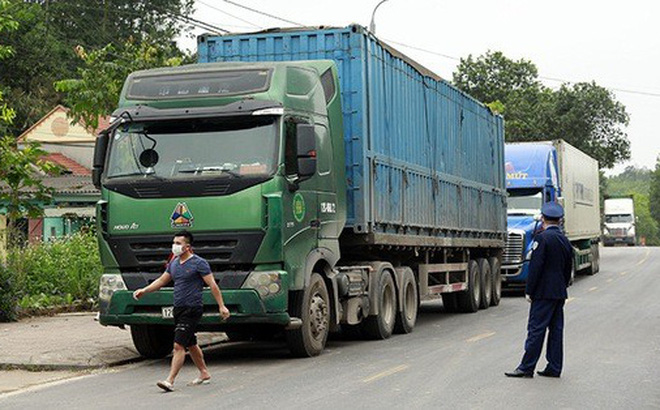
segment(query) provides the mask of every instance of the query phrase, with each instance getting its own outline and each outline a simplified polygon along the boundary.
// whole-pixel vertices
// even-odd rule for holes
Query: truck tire
[[[319,273],[313,272],[309,284],[303,291],[294,293],[290,300],[291,306],[290,314],[301,319],[303,324],[298,328],[286,331],[287,344],[292,355],[296,357],[311,357],[319,355],[324,349],[328,337],[330,322],[330,303],[329,294],[325,282]]]
[[[444,307],[446,313],[455,313],[458,311],[457,298],[457,294],[455,293],[443,293],[442,296],[443,307]]]
[[[174,330],[172,326],[154,325],[130,325],[131,336],[135,347],[142,357],[156,359],[165,357],[172,352],[174,339]]]
[[[478,260],[480,275],[481,285],[480,283],[481,291],[479,309],[486,309],[491,306],[492,290],[492,279],[490,266],[486,258],[479,258]]]
[[[400,286],[402,294],[402,302],[397,314],[395,323],[394,332],[400,334],[404,334],[411,333],[415,325],[418,311],[418,300],[417,285],[413,274],[411,270],[407,269],[403,276]]]
[[[502,287],[501,274],[501,263],[499,258],[495,257],[489,257],[488,260],[490,267],[491,271],[492,283],[493,281],[492,287],[491,306],[495,306],[499,305],[501,298]]]
[[[459,312],[468,313],[474,313],[479,309],[481,292],[480,285],[480,275],[478,263],[474,260],[470,260],[468,265],[467,284],[467,290],[457,293],[457,304]]]
[[[382,270],[377,281],[377,287],[376,291],[378,296],[378,303],[379,309],[377,315],[368,316],[363,323],[363,333],[367,339],[377,340],[389,338],[393,331],[396,319],[397,307],[397,299],[394,281],[391,274],[388,270]]]

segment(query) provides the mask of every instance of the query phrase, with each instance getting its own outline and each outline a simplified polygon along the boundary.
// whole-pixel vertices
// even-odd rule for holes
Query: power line
[[[205,6],[212,9],[220,12],[235,19],[250,25],[256,28],[263,29],[263,27],[262,27],[242,18],[227,12],[221,9],[211,5],[203,1],[199,0],[197,0],[197,3],[200,3]]]
[[[301,27],[304,27],[305,25],[289,20],[270,14],[250,7],[240,4],[230,0],[222,0],[225,2],[233,5],[253,12],[262,15],[281,21]]]
[[[382,39],[385,41],[397,45],[411,49],[442,57],[445,58],[456,61],[461,61],[460,58],[440,53],[430,50],[421,48],[387,39]],[[621,88],[610,87],[608,86],[602,86],[612,91],[654,97],[660,97],[660,93],[656,93],[644,91]],[[571,84],[575,84],[580,82],[565,79],[542,76],[539,76],[540,79],[544,80],[564,83]]]
[[[431,54],[456,61],[460,61],[461,59],[459,58],[440,53],[433,51],[402,43],[393,40],[385,39],[381,39],[383,40],[390,43],[401,46],[419,51],[425,52]]]
[[[383,40],[396,45],[423,52],[438,56],[455,61],[461,61],[461,58],[418,47],[388,39],[383,39]],[[262,15],[278,20],[302,27],[305,25],[299,23],[276,16],[247,6],[242,5],[230,0],[222,0],[225,2],[233,5],[253,12]],[[655,93],[637,90],[603,86],[610,90],[619,92],[654,97],[660,97],[660,93]],[[577,83],[576,81],[542,76],[539,76],[540,79],[571,84]],[[210,8],[211,8],[229,15],[231,15],[215,7],[209,5],[199,0],[196,0]],[[244,20],[240,20],[253,25],[255,24]]]

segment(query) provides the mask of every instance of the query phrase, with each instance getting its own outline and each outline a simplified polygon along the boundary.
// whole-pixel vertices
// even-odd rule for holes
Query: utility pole
[[[375,34],[376,32],[375,18],[375,14],[378,8],[384,3],[389,0],[381,0],[376,6],[373,11],[372,14],[370,23],[369,30],[372,34]]]

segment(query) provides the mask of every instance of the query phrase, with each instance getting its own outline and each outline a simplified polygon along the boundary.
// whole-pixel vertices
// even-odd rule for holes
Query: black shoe
[[[541,376],[555,378],[559,378],[560,376],[560,374],[550,371],[547,369],[541,371],[537,371],[537,374]]]
[[[504,372],[505,376],[509,377],[522,378],[533,378],[533,373],[531,372],[525,372],[518,369],[513,370],[515,371],[509,372]]]

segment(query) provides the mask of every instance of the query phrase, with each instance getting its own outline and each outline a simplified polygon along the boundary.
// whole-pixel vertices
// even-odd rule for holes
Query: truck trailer
[[[629,246],[636,246],[637,242],[636,237],[636,228],[635,230],[636,221],[633,198],[609,198],[604,200],[604,219],[603,240],[604,246],[612,246],[616,244],[623,244]]]
[[[112,326],[129,325],[136,348],[145,357],[161,357],[172,351],[172,287],[133,300],[131,292],[154,281],[164,270],[173,234],[184,227],[195,235],[194,252],[208,260],[232,317],[221,322],[213,297],[205,290],[201,330],[226,331],[231,337],[284,335],[293,356],[317,356],[324,348],[329,332],[343,331],[375,340],[413,331],[420,301],[441,297],[448,311],[474,312],[499,303],[501,288],[500,265],[506,237],[506,205],[503,120],[488,108],[356,25],[343,28],[306,28],[221,36],[205,35],[198,38],[199,64],[134,72],[126,80],[112,125],[98,137],[92,178],[103,193],[97,207],[98,237],[104,271],[100,287],[100,324]]]
[[[540,210],[543,204],[549,202],[557,202],[563,206],[565,214],[562,223],[563,230],[573,247],[574,252],[573,277],[577,273],[596,274],[599,270],[600,212],[599,201],[599,171],[598,162],[581,151],[562,140],[521,143],[506,143],[505,150],[506,183],[508,194],[508,236],[502,263],[503,285],[508,286],[522,286],[526,283],[534,236],[540,228]]]

